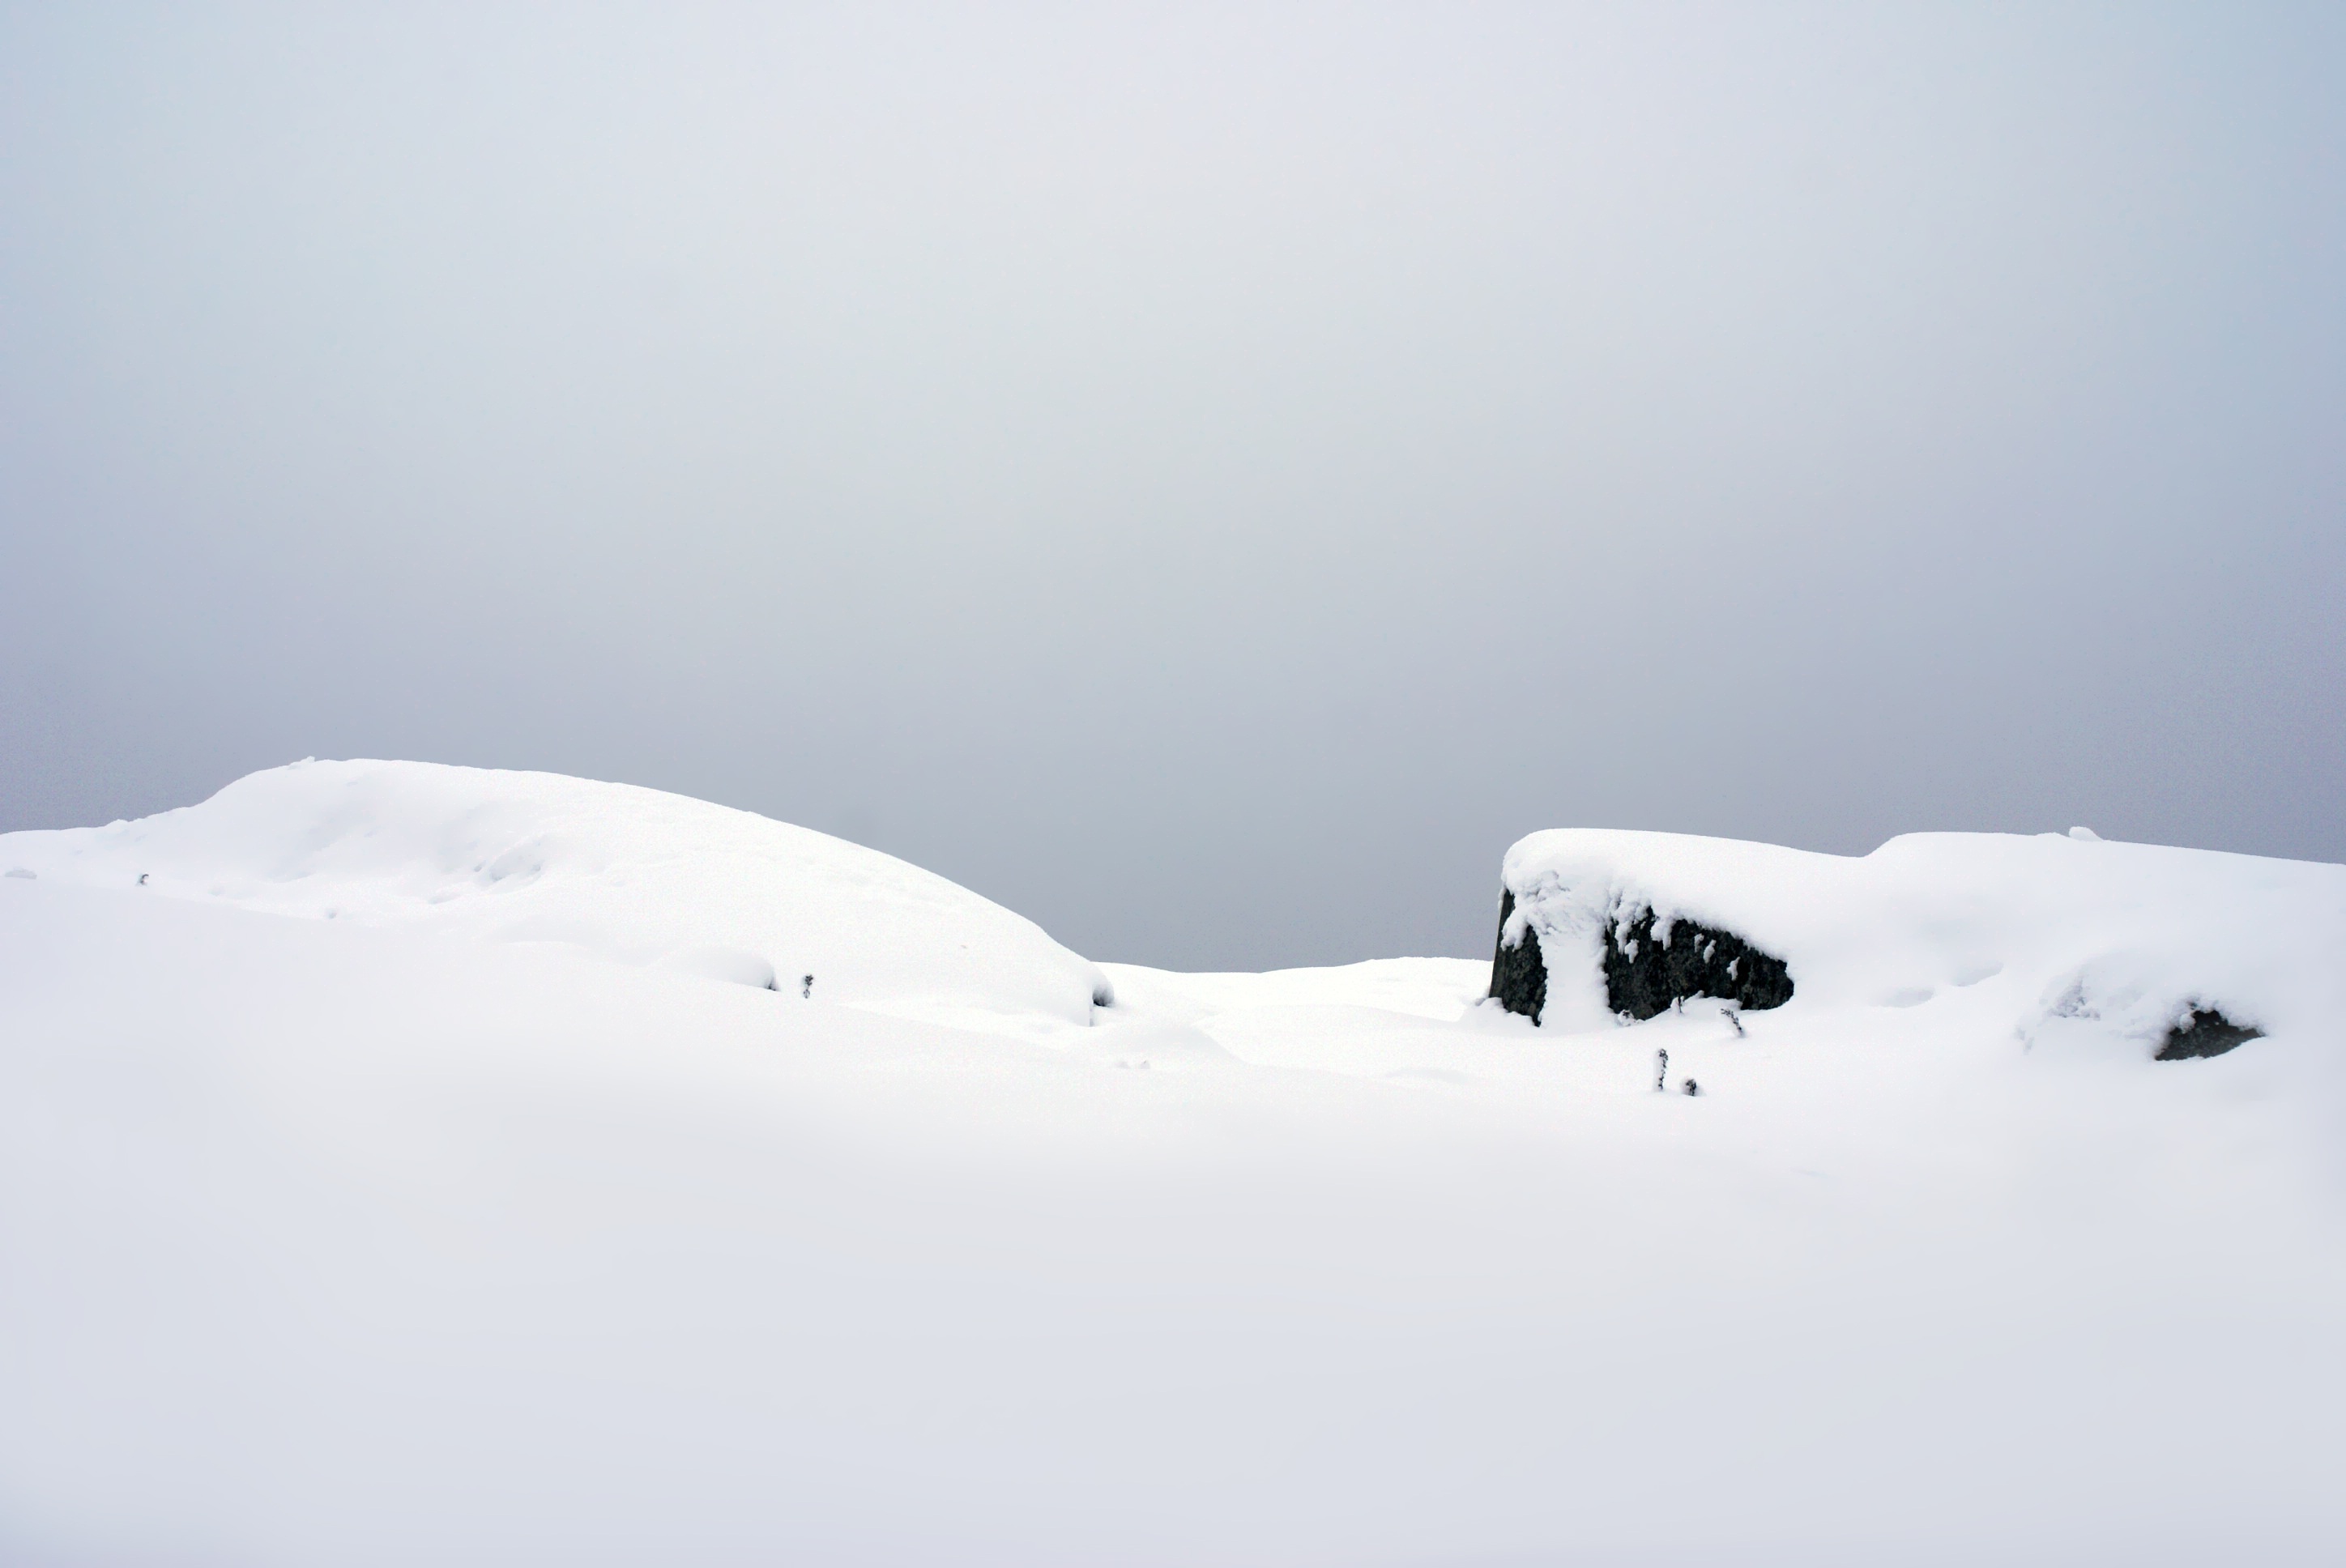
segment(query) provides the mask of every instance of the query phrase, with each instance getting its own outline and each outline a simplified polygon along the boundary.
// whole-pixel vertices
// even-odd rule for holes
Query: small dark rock
[[[2167,1032],[2153,1059],[2168,1061],[2220,1055],[2250,1040],[2264,1037],[2261,1029],[2235,1023],[2218,1010],[2193,1007]]]

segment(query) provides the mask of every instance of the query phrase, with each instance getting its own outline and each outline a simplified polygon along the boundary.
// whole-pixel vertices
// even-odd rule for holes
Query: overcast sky
[[[0,829],[93,823],[196,801],[240,774],[314,753],[550,769],[671,789],[844,834],[963,881],[1096,958],[1247,969],[1412,952],[1486,953],[1501,852],[1523,832],[1562,824],[1685,830],[1857,853],[1907,830],[2046,830],[2346,860],[2346,8],[1214,6],[0,7]]]

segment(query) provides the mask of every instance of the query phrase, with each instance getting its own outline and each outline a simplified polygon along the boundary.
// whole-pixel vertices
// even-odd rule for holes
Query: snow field
[[[2319,1011],[2327,978],[2207,978],[2272,1031],[2224,1057],[2152,1064],[2123,1005],[2022,1041],[2055,982],[2141,933],[2198,955],[2198,915],[2147,909],[2127,931],[1997,909],[1986,871],[1944,931],[1931,902],[1836,928],[1825,896],[1744,906],[1699,840],[1600,855],[1606,888],[1669,895],[1790,957],[1800,991],[1736,1034],[1713,1003],[1632,1027],[1541,1028],[1478,1003],[1487,962],[1425,958],[1259,975],[1189,975],[1108,964],[1114,1006],[1069,1003],[1091,967],[975,896],[822,840],[801,883],[762,868],[779,908],[841,913],[886,954],[831,950],[811,1000],[663,962],[678,951],[735,949],[793,969],[789,922],[721,890],[722,853],[659,841],[638,790],[393,765],[394,776],[322,790],[371,801],[346,820],[282,799],[233,840],[191,812],[89,834],[0,837],[0,1561],[72,1563],[2331,1563],[2346,1539],[2336,1475],[2346,1380],[2338,1016]],[[2229,924],[2254,932],[2323,919],[2304,870],[2254,863],[2144,881],[2136,901],[2229,887]],[[475,831],[466,789],[500,801],[515,779],[574,815],[569,840],[525,810]],[[498,836],[556,844],[529,881],[469,870]],[[720,886],[709,918],[639,891],[656,875]],[[952,958],[954,901],[1004,972]],[[1658,1047],[1705,1095],[1652,1093]],[[650,798],[694,831],[764,832]],[[945,955],[943,983],[905,957],[904,929]],[[514,924],[543,918],[595,940],[513,939]]]

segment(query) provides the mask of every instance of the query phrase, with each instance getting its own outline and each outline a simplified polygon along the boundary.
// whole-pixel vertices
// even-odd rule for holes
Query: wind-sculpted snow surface
[[[2332,1564],[2344,1560],[2346,1033],[2335,986],[2339,870],[2067,840],[1903,839],[1861,860],[1647,834],[1547,835],[1518,847],[1508,874],[1556,974],[1545,1028],[1482,1000],[1486,963],[1430,957],[1261,974],[1183,974],[1108,964],[1117,997],[1086,1025],[1095,972],[1004,911],[880,855],[671,797],[529,776],[348,763],[260,776],[192,810],[91,833],[0,838],[0,1563],[141,1568],[882,1564],[1929,1568]],[[1791,1000],[1735,1019],[1699,998],[1625,1028],[1605,1012],[1589,922],[1636,911],[1740,936],[1790,965]],[[2151,1065],[2151,1034],[2187,993],[2266,1031],[2236,1049]],[[1700,1096],[1653,1090],[1661,1049]]]
[[[1641,832],[1561,829],[1527,836],[1506,853],[1502,876],[1505,909],[1494,977],[1526,995],[1525,942],[1535,942],[1544,973],[1539,1023],[1560,1033],[1609,1027],[1620,1014],[1648,1018],[1670,1000],[1650,987],[1625,1003],[1621,976],[1658,945],[1703,949],[1680,968],[1717,971],[1678,993],[1784,1008],[1787,1023],[1854,1010],[1928,1008],[1994,978],[2015,1037],[2032,1046],[2126,1049],[2171,1061],[2294,1028],[2332,1027],[2346,1009],[2346,868],[2102,840],[2090,835],[1918,834],[1902,837],[1859,859],[1744,842]],[[1734,991],[1779,960],[1787,974],[1758,999]],[[2195,1019],[2208,1023],[2191,1044]]]
[[[282,914],[420,930],[480,940],[558,943],[597,958],[799,993],[810,974],[826,1000],[923,1016],[1087,1022],[1105,977],[1028,921],[921,868],[806,829],[673,794],[555,775],[384,761],[308,761],[242,778],[200,805],[104,828],[0,836],[0,863],[52,881],[190,899]]]

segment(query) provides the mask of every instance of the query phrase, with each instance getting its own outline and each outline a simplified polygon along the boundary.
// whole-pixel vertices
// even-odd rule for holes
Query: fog
[[[1205,969],[1487,951],[1502,850],[1530,830],[1577,824],[1716,833],[1852,853],[1919,829],[2060,830],[2305,858],[2345,860],[2346,15],[2334,8],[1203,7],[4,9],[0,30],[0,830],[98,822],[196,801],[240,774],[307,755],[402,757],[621,779],[750,809],[887,849],[1010,904],[1091,957]]]

